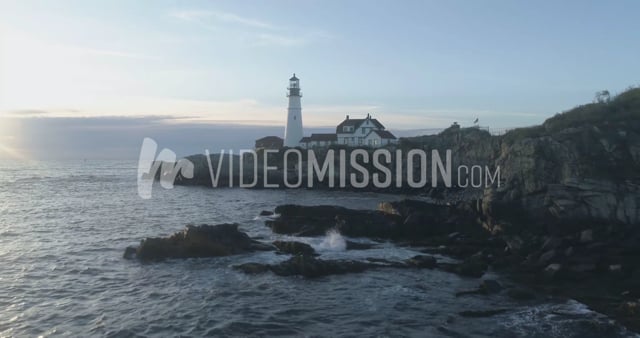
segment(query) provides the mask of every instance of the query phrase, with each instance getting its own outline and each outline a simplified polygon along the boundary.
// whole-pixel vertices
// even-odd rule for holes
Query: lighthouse
[[[288,116],[285,132],[284,147],[297,147],[303,135],[301,108],[301,100],[302,94],[300,91],[299,79],[294,74],[289,80],[289,84],[287,96],[289,100],[288,105]]]

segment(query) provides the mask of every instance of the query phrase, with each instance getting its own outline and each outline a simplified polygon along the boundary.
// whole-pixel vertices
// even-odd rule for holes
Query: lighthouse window
[[[296,116],[294,114],[293,119],[296,120]]]

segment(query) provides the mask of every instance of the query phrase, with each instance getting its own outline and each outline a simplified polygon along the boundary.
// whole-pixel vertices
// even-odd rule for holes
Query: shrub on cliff
[[[518,128],[510,131],[503,136],[503,140],[508,143],[512,143],[520,139],[547,136],[565,129],[589,125],[598,125],[630,121],[637,121],[640,116],[640,88],[635,88],[631,87],[610,100],[604,100],[599,102],[582,105],[565,112],[559,113],[548,119],[541,125],[524,128]]]

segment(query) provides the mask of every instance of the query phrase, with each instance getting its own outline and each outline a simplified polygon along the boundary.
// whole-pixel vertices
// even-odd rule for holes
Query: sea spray
[[[336,251],[346,251],[346,241],[337,229],[332,229],[327,232],[323,241],[320,245],[321,250],[322,249]]]

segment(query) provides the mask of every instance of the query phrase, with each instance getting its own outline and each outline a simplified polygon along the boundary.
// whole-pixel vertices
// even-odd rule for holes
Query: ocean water
[[[122,259],[124,248],[150,236],[163,236],[182,229],[187,224],[238,222],[243,230],[266,241],[287,238],[272,234],[258,215],[261,210],[271,210],[281,203],[330,204],[362,209],[375,208],[380,201],[398,199],[403,197],[370,193],[224,189],[198,187],[154,188],[152,200],[143,200],[137,195],[135,161],[113,161],[16,162],[0,162],[0,337],[66,336],[153,337],[182,336],[333,336],[572,337],[632,336],[612,320],[572,300],[544,298],[525,303],[512,301],[504,295],[455,297],[455,292],[475,288],[479,281],[435,270],[372,270],[364,273],[333,276],[312,280],[296,277],[279,277],[272,274],[246,275],[229,267],[244,262],[275,262],[288,257],[267,252],[217,258],[177,260],[148,264]],[[299,238],[314,246],[324,258],[361,259],[375,257],[398,260],[410,257],[419,252],[385,243],[375,250],[344,251],[344,237],[337,232],[320,238]],[[458,315],[462,310],[509,309],[504,313],[486,318],[465,318]],[[491,275],[505,284],[510,283],[499,275]]]

